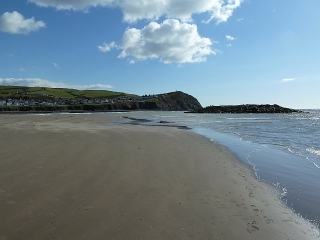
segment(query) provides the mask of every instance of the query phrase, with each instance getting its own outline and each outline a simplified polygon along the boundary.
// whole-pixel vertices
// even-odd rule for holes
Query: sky
[[[203,106],[216,105],[257,104],[278,104],[282,106],[300,109],[320,108],[320,33],[319,0],[296,1],[286,0],[139,0],[0,0],[0,85],[13,85],[53,87],[64,87],[80,89],[103,89],[131,93],[139,95],[164,93],[179,90],[196,97]]]

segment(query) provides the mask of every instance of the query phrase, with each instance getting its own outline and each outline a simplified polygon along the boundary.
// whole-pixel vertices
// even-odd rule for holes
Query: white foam
[[[307,148],[306,151],[310,153],[315,155],[320,156],[320,150],[315,150],[312,146],[311,148]]]

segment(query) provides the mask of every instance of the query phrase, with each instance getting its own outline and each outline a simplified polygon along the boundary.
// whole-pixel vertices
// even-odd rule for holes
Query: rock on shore
[[[301,112],[301,111],[293,109],[282,107],[276,104],[272,105],[267,104],[261,105],[249,104],[245,104],[247,105],[235,105],[215,106],[210,106],[203,108],[196,109],[188,113],[288,113]]]

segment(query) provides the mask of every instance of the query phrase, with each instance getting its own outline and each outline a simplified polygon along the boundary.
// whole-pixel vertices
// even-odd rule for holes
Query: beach
[[[318,228],[296,215],[279,200],[279,191],[256,178],[250,169],[241,163],[223,147],[202,136],[183,129],[168,127],[113,124],[121,119],[120,114],[100,115],[55,114],[51,115],[0,115],[0,220],[0,239],[178,239],[307,239],[319,239]]]

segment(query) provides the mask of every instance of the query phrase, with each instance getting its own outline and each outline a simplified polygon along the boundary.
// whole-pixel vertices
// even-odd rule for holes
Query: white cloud
[[[236,38],[233,37],[229,35],[227,35],[225,36],[228,41],[232,41],[236,39]]]
[[[0,29],[1,31],[13,34],[27,34],[34,31],[38,31],[41,28],[43,28],[47,25],[42,21],[35,21],[34,17],[27,19],[25,19],[23,15],[16,11],[11,12],[13,13],[8,12],[4,13],[0,18]]]
[[[113,88],[114,87],[110,85],[98,84],[94,84],[92,85],[88,85],[76,86],[76,89],[83,90],[104,90]]]
[[[218,23],[225,22],[232,16],[234,10],[240,6],[244,0],[140,0],[29,0],[27,1],[42,7],[53,7],[59,10],[73,10],[88,11],[89,8],[97,6],[119,8],[123,13],[123,19],[125,22],[132,23],[142,20],[148,20],[152,22],[141,29],[129,28],[125,31],[121,45],[114,42],[108,43],[104,43],[97,47],[100,52],[109,52],[114,48],[122,50],[119,58],[132,57],[129,61],[131,64],[135,62],[152,58],[160,58],[161,62],[168,63],[175,62],[180,63],[205,61],[207,56],[215,53],[210,46],[214,43],[210,39],[199,36],[196,25],[188,24],[193,22],[194,15],[198,15],[199,19],[206,23],[214,20]],[[160,24],[153,22],[162,19],[167,19]]]
[[[227,44],[227,46],[228,48],[232,46],[232,44]]]
[[[116,1],[118,6],[122,9],[124,16],[124,21],[129,22],[134,22],[138,20],[145,19],[156,20],[160,18],[162,16],[167,14],[168,2],[170,2],[170,0],[134,0],[136,1],[129,0],[126,0],[122,1]]]
[[[40,87],[61,88],[67,88],[83,90],[98,90],[109,89],[114,88],[110,85],[101,84],[85,85],[73,85],[67,84],[60,82],[53,82],[48,80],[37,78],[0,78],[0,85],[15,86],[21,86],[36,87]]]
[[[24,68],[19,68],[18,71],[23,72],[27,70]]]
[[[235,20],[238,22],[245,20],[243,19],[245,18],[240,18]]]
[[[122,51],[118,58],[123,58],[131,56],[137,60],[142,60],[160,58],[160,61],[166,63],[188,63],[205,61],[207,56],[216,53],[211,49],[212,41],[208,38],[201,37],[198,33],[197,26],[193,24],[183,23],[177,20],[169,19],[160,24],[153,22],[141,29],[132,28],[128,28],[123,35],[122,43],[119,47]]]
[[[178,19],[184,21],[191,21],[193,14],[197,14],[206,13],[210,17],[206,20],[209,22],[214,19],[219,23],[227,21],[228,18],[232,16],[233,11],[240,6],[243,0],[198,0],[196,1],[190,0],[133,0],[64,0],[27,0],[31,2],[43,7],[53,7],[59,10],[86,10],[91,7],[103,6],[116,7],[120,7],[124,15],[124,21],[129,22],[133,22],[144,19],[153,20],[157,20],[161,17],[172,18]]]
[[[60,69],[60,66],[56,63],[54,62],[52,63],[53,65],[56,69]]]
[[[114,40],[113,42],[109,43],[110,44],[104,43],[100,46],[98,46],[99,51],[104,52],[108,52],[112,49],[114,48],[118,48],[119,47],[115,44]]]
[[[113,0],[28,0],[28,2],[30,2],[42,7],[53,7],[59,10],[86,10],[91,7],[104,6],[109,6],[115,1]]]
[[[130,59],[129,63],[131,64],[135,64],[136,63],[134,59]]]
[[[296,78],[286,78],[282,79],[282,82],[288,82],[296,80]]]

